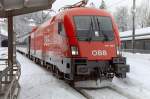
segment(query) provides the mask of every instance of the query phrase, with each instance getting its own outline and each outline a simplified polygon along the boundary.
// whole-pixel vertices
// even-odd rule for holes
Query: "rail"
[[[80,87],[82,88],[78,87],[79,88],[72,87],[75,91],[76,89],[76,91],[87,99],[93,99],[97,98],[97,96],[95,97],[96,96],[89,94],[91,93],[87,91],[93,91],[98,92],[99,90],[108,89],[111,91],[115,92],[124,97],[128,99],[143,99],[137,95],[131,93],[126,91],[126,90],[123,89],[125,88],[122,88],[112,83],[109,84],[109,85],[102,87],[95,88],[91,87],[85,88]]]

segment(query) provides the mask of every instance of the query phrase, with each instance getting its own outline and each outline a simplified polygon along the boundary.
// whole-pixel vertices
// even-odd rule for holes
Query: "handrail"
[[[14,99],[15,96],[16,98],[19,92],[20,86],[18,81],[20,77],[21,73],[21,69],[20,67],[21,67],[20,63],[16,60],[16,64],[13,65],[13,68],[12,66],[8,66],[7,62],[6,64],[6,68],[4,70],[0,71],[0,99],[2,98],[3,99]],[[0,59],[0,61],[6,61],[9,59]],[[2,78],[6,78],[4,77],[8,78],[12,77],[12,79],[4,79]],[[12,70],[13,72],[13,74],[9,74]],[[17,89],[17,93],[15,93],[16,91]],[[4,86],[1,86],[2,85]]]

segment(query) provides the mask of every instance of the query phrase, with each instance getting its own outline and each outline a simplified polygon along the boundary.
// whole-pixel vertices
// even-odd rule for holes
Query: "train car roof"
[[[42,24],[38,26],[38,28],[34,31],[38,32],[36,31],[41,31],[45,28],[44,27],[48,26],[56,17],[56,19],[59,18],[64,19],[60,17],[69,16],[71,16],[69,17],[74,16],[89,15],[93,15],[104,16],[108,16],[112,17],[110,13],[105,10],[93,8],[81,7],[77,7],[79,8],[75,8],[67,9],[63,11],[62,11],[48,20]]]
[[[63,11],[64,15],[72,16],[79,15],[98,15],[107,16],[111,16],[110,13],[109,13],[105,10],[93,8],[81,7],[77,7],[79,8],[75,8],[67,9]]]

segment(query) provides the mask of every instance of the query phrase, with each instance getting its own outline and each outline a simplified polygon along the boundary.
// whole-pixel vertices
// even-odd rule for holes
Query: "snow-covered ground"
[[[130,64],[131,71],[130,72],[128,75],[128,76],[125,80],[115,79],[114,82],[116,82],[118,86],[120,86],[130,93],[132,93],[134,95],[143,99],[150,99],[150,54],[142,54],[138,53],[134,54],[130,53],[123,53],[124,56],[127,57],[127,63]]]
[[[143,54],[135,53],[137,54],[127,53],[123,53],[123,56],[127,57],[127,64],[130,64],[130,73],[127,74],[127,78],[126,79],[122,79],[114,78],[112,84],[111,82],[109,86],[113,89],[106,88],[104,88],[97,90],[86,90],[90,95],[94,97],[94,99],[150,99],[150,66],[150,54]]]
[[[8,56],[8,52],[7,54],[8,50],[6,46],[6,48],[4,47],[0,47],[0,59],[6,59]]]
[[[0,48],[0,59],[7,59],[8,55],[7,52],[7,48]],[[0,71],[3,71],[6,67],[7,66],[6,63],[7,65],[6,61],[0,61]]]
[[[29,60],[25,57],[18,53],[17,56],[18,61],[20,62],[22,67],[21,66],[22,72],[20,80],[21,89],[20,94],[18,99],[85,99],[85,98],[68,85],[63,81],[59,80],[52,76],[52,74],[48,71],[41,67],[37,65],[33,62]]]
[[[145,88],[149,90],[150,90],[150,54],[142,54],[138,53],[134,54],[128,53],[123,53],[124,56],[127,57],[127,63],[130,64],[131,68],[131,70],[129,74],[128,75],[128,79],[127,77],[128,82],[132,83],[133,85],[133,82],[137,85]]]
[[[18,60],[21,64],[22,74],[20,80],[21,90],[18,99],[85,99],[81,94],[76,91],[63,81],[59,80],[52,76],[52,74],[47,70],[37,65],[36,64],[25,57],[18,53],[17,54],[17,58]],[[137,54],[127,53],[123,53],[123,56],[127,57],[127,63],[130,64],[131,69],[130,73],[127,74],[127,78],[126,79],[122,79],[114,78],[113,82],[109,85],[114,89],[105,88],[94,90],[83,90],[85,91],[91,96],[95,99],[150,99],[150,54],[143,54],[135,53]],[[6,54],[2,54],[7,51],[5,49],[3,53],[1,49],[0,49],[0,56],[4,56]]]
[[[127,57],[127,63],[131,65],[131,71],[127,76],[127,78],[123,80],[123,79],[114,78],[113,83],[112,81],[112,86],[115,90],[115,91],[108,88],[101,89],[95,90],[86,90],[86,92],[90,94],[95,99],[143,99],[149,99],[150,97],[150,78],[148,77],[150,74],[149,69],[150,71],[150,59],[149,54],[139,54],[123,53],[123,55]],[[34,99],[34,98],[39,99],[70,99],[68,98],[75,99],[80,99],[84,98],[79,93],[74,90],[63,81],[59,80],[54,77],[50,73],[46,71],[42,68],[38,66],[31,61],[19,54],[16,55],[18,55],[18,59],[22,65],[22,75],[20,81],[22,88],[21,92],[20,97],[19,99],[31,98]]]

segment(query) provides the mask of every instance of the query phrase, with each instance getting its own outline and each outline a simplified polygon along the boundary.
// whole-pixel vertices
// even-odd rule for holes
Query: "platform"
[[[14,67],[8,66],[8,56],[7,52],[8,54],[7,48],[1,48],[0,51],[0,99],[13,99],[11,98],[15,99],[17,97],[20,87],[18,81],[21,73],[20,70],[20,68],[21,70],[20,65],[18,61],[12,66]]]
[[[84,97],[77,92],[66,83],[62,80],[59,80],[53,76],[52,75],[50,71],[43,67],[36,64],[32,61],[25,57],[25,56],[18,53],[17,54],[17,58],[21,65],[21,73],[22,73],[19,81],[21,88],[20,93],[18,99],[85,99]]]

